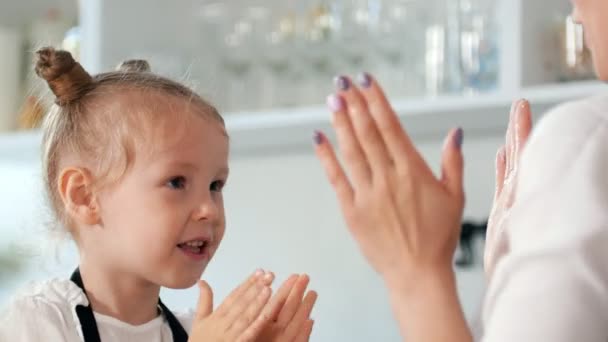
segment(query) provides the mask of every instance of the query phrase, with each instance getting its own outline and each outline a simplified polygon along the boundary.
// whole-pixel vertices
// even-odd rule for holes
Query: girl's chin
[[[193,272],[177,274],[170,279],[166,279],[166,280],[163,284],[159,284],[163,287],[171,289],[187,289],[192,287],[196,285],[199,280],[201,279],[204,269],[197,272]]]

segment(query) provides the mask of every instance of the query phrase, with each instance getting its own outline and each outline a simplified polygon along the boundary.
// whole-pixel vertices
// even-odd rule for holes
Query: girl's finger
[[[270,302],[267,310],[267,314],[270,320],[273,321],[277,320],[279,315],[285,304],[288,297],[296,282],[299,276],[295,274],[287,278],[287,279],[281,286],[273,297]]]
[[[297,280],[286,301],[277,319],[277,324],[280,326],[286,326],[291,321],[298,309],[302,301],[305,292],[309,282],[309,277],[306,275],[301,275]]]
[[[255,298],[256,294],[263,290],[263,288],[270,285],[274,279],[274,274],[270,272],[261,272],[256,271],[255,278],[252,282],[249,278],[242,286],[244,287],[235,289],[236,296],[230,297],[221,304],[221,311],[217,313],[222,316],[233,317],[245,309],[246,305]],[[234,319],[229,317],[228,321],[232,321]]]
[[[195,320],[201,320],[207,317],[212,314],[213,308],[213,293],[211,288],[206,281],[200,280],[198,284],[200,291],[199,300],[195,316]]]
[[[301,331],[303,326],[309,318],[314,306],[318,296],[315,291],[311,291],[306,294],[306,296],[299,306],[297,311],[287,326],[284,335],[289,341],[297,337],[299,331]]]
[[[314,320],[310,319],[308,319],[303,325],[298,333],[298,335],[295,339],[294,342],[308,342],[310,338],[314,325]]]
[[[255,336],[260,332],[264,325],[269,320],[268,315],[263,314],[263,310],[270,298],[271,294],[271,290],[268,286],[263,286],[262,290],[256,292],[254,298],[247,298],[250,300],[243,300],[242,304],[245,305],[240,312],[236,313],[241,308],[235,308],[234,313],[238,314],[225,317],[229,323],[233,318],[232,324],[230,324],[228,336],[242,336],[246,337],[251,336]]]
[[[265,273],[262,269],[257,270],[251,275],[234,290],[233,290],[217,309],[217,313],[220,314],[225,312],[225,310],[231,308],[234,302],[245,292],[252,286],[261,280]]]

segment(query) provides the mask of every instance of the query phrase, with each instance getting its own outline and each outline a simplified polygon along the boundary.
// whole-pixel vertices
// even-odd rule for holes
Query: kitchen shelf
[[[393,104],[409,134],[417,141],[432,139],[439,139],[452,127],[458,126],[464,128],[468,139],[488,135],[502,133],[506,127],[508,111],[513,100],[524,97],[531,102],[533,111],[537,117],[550,108],[562,102],[602,93],[608,90],[604,84],[594,81],[578,82],[527,87],[511,94],[493,93],[470,96],[443,96],[431,98],[409,99],[395,100]],[[245,156],[255,154],[282,153],[310,148],[313,132],[318,129],[324,130],[331,138],[330,113],[323,105],[301,108],[290,108],[259,112],[246,112],[230,113],[225,115],[227,128],[231,139],[231,149],[233,156]],[[38,162],[41,135],[38,130],[32,131],[0,134],[0,162],[25,163]]]

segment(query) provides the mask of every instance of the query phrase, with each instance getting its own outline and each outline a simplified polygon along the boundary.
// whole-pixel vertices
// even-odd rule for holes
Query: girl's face
[[[136,146],[131,166],[119,182],[101,192],[98,199],[101,217],[101,227],[96,233],[97,247],[93,247],[104,266],[120,273],[131,274],[144,281],[169,288],[186,288],[194,285],[216,251],[225,231],[225,219],[222,189],[228,178],[228,140],[223,126],[213,119],[180,112],[173,121],[165,120],[147,139]],[[169,110],[189,111],[187,104],[173,104]]]
[[[608,81],[608,21],[605,19],[608,14],[608,1],[604,0],[571,0],[574,6],[573,14],[576,21],[582,24],[584,28],[585,39],[589,47],[593,57],[596,72],[599,78],[604,81]]]

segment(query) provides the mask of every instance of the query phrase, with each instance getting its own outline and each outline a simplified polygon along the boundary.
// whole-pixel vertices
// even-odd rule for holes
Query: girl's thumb
[[[200,293],[196,316],[197,319],[203,319],[207,317],[212,313],[213,309],[213,293],[211,288],[207,282],[203,280],[199,280],[198,284],[200,291]]]

